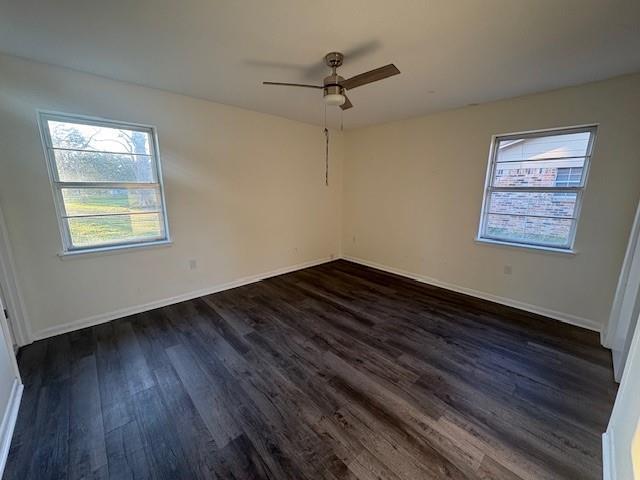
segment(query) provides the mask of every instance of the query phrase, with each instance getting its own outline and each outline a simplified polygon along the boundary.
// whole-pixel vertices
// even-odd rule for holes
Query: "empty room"
[[[640,3],[636,0],[348,0],[68,1],[0,0],[0,477],[6,480],[92,479],[343,480],[640,480],[640,233]]]

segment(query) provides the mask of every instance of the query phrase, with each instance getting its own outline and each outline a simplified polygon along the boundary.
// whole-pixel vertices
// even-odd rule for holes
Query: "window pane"
[[[532,160],[547,158],[580,157],[588,155],[587,151],[591,132],[574,133],[557,135],[551,135],[536,137],[524,137],[520,139],[500,140],[498,145],[497,158],[497,162]]]
[[[165,238],[161,214],[154,213],[152,214],[144,214],[122,215],[90,217],[77,217],[67,219],[72,245],[76,248],[124,243],[133,243],[137,241],[147,241]]]
[[[557,186],[576,187],[581,185],[582,181],[583,167],[571,167],[569,168],[559,168],[556,176],[555,185]]]
[[[147,132],[120,128],[116,128],[53,120],[47,120],[50,136],[53,147],[80,150],[86,150],[121,153],[150,154],[150,136]]]
[[[573,220],[516,216],[488,214],[487,219],[485,235],[495,239],[513,242],[525,243],[560,247],[564,247],[568,245]]]
[[[508,192],[491,192],[488,212],[495,213],[518,215],[545,216],[556,217],[573,217],[575,210],[577,199],[577,194],[573,192]]]
[[[159,211],[162,207],[158,189],[154,188],[116,189],[74,188],[62,188],[62,194],[66,212],[68,216],[85,215],[118,214],[151,211]]]
[[[87,152],[63,150],[54,150],[55,163],[60,181],[73,182],[144,182],[153,183],[157,182],[153,160],[152,156],[146,155],[115,154],[100,152]]]
[[[494,174],[493,185],[499,187],[543,187],[564,186],[568,187],[579,186],[582,184],[582,172],[585,160],[583,157],[576,159],[564,159],[541,161],[513,162],[501,163],[496,164]],[[571,175],[572,184],[567,184],[567,175]]]

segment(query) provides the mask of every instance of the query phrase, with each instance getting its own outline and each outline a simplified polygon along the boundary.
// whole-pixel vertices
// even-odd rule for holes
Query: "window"
[[[499,136],[493,142],[478,239],[518,245],[543,247],[570,251],[572,248],[596,130],[595,126]]]
[[[159,160],[157,156],[155,130],[150,127],[72,116],[40,113],[40,123],[65,252],[71,252],[164,242],[168,241],[168,234]]]

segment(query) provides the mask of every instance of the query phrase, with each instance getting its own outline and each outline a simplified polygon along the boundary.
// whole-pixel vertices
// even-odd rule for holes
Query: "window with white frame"
[[[495,137],[492,147],[478,239],[518,245],[568,250],[572,249],[596,131],[596,126],[590,126],[529,133],[504,135]]]
[[[67,115],[40,113],[40,123],[65,252],[70,252],[164,242],[168,241],[168,234],[161,175],[155,131],[152,127]]]

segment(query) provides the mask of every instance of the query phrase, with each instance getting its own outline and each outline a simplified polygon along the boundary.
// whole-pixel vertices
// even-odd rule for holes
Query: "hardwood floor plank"
[[[136,419],[141,432],[144,449],[152,471],[152,477],[169,480],[179,478],[197,478],[195,473],[183,450],[191,445],[181,445],[177,431],[176,423],[180,418],[174,418],[166,408],[162,401],[159,388],[155,386],[143,390],[135,394]]]
[[[379,425],[365,421],[353,414],[350,406],[344,410],[336,413],[336,417],[342,426],[353,434],[363,444],[366,449],[399,478],[405,480],[412,480],[420,478],[447,479],[463,479],[467,477],[457,468],[433,451],[426,455],[417,458],[409,453],[404,447],[392,441],[385,435],[379,434]]]
[[[238,308],[238,303],[225,301],[225,298],[233,298],[222,295],[210,295],[202,298],[203,300],[208,305],[230,325],[236,331],[242,336],[252,333],[253,329],[250,324],[249,316],[245,313],[244,313],[242,308]]]
[[[21,478],[38,479],[42,478],[53,479],[67,479],[69,472],[69,420],[70,416],[69,403],[70,390],[69,379],[49,382],[40,389],[36,415],[32,420],[36,426],[34,436],[36,440],[33,444],[34,449],[28,460],[29,465],[26,475]]]
[[[220,478],[229,478],[253,480],[270,480],[276,478],[263,458],[245,434],[242,434],[235,438],[220,451],[218,456],[222,458],[229,472],[226,476]]]
[[[349,471],[353,473],[356,478],[360,480],[399,480],[399,477],[393,471],[388,469],[378,458],[367,450],[365,450],[358,455],[348,466]]]
[[[167,348],[167,353],[189,396],[218,448],[223,448],[231,441],[240,436],[241,431],[233,419],[229,411],[225,408],[221,397],[221,393],[216,391],[215,386],[201,369],[197,362],[182,344]]]
[[[153,370],[167,366],[170,362],[166,354],[166,348],[173,346],[179,343],[175,333],[166,320],[163,309],[159,309],[154,311],[144,313],[139,315],[139,321],[131,322],[131,326],[146,363],[149,369]]]
[[[108,474],[106,449],[95,355],[87,355],[74,362],[71,373],[71,392],[70,417],[69,460],[70,470],[69,479],[94,478],[107,478]]]
[[[210,478],[212,473],[220,469],[215,460],[216,443],[199,414],[178,376],[171,366],[164,366],[154,371],[159,390],[162,396],[168,415],[175,420],[175,441],[181,446],[187,462],[194,473],[194,478],[203,479]]]
[[[460,469],[470,472],[480,463],[482,453],[478,451],[455,452],[456,445],[449,441],[431,426],[436,425],[436,420],[415,410],[401,398],[385,390],[362,374],[335,357],[336,375],[329,384],[348,400],[345,407],[340,410],[341,417],[345,417],[347,412],[351,415],[353,425],[355,419],[372,430],[379,432],[376,436],[418,458],[426,465],[432,476],[445,475],[440,478],[465,478]],[[467,461],[456,466],[453,462]],[[474,453],[479,457],[474,459]]]
[[[188,345],[192,350],[199,363],[207,374],[209,381],[216,392],[220,401],[216,405],[228,412],[234,422],[247,437],[273,473],[275,479],[292,479],[290,480],[305,478],[297,466],[283,451],[272,435],[270,426],[264,420],[257,407],[219,359],[212,351],[211,346],[215,343],[216,339],[204,335],[194,328],[183,334]]]
[[[490,457],[488,456],[484,458],[482,463],[479,467],[477,473],[479,478],[483,480],[521,480],[523,479],[513,472],[500,464]]]
[[[72,353],[70,347],[70,335],[62,335],[51,338],[47,340],[47,349],[43,364],[44,370],[42,376],[42,383],[45,385],[64,382],[70,379],[71,357]]]
[[[115,429],[131,422],[136,418],[129,388],[125,378],[124,366],[121,361],[117,345],[117,336],[114,326],[115,322],[94,326],[96,339],[96,359],[104,432],[106,434]]]
[[[154,377],[140,346],[137,338],[133,330],[131,323],[136,321],[136,317],[130,320],[121,320],[114,322],[114,331],[121,364],[127,366],[123,370],[124,378],[127,383],[130,394],[136,394],[155,385]]]
[[[145,479],[152,478],[153,471],[148,461],[139,427],[135,419],[112,430],[106,434],[105,439],[108,463],[108,468],[109,478],[113,480],[122,480]]]
[[[223,339],[219,339],[215,353],[233,376],[258,409],[259,413],[268,423],[279,443],[286,447],[292,460],[304,474],[305,478],[323,478],[320,468],[327,460],[331,449],[322,444],[321,439],[306,422],[301,420],[311,417],[313,422],[320,419],[311,405],[305,403],[300,393],[284,378],[274,374],[274,371],[254,357],[248,361]]]

